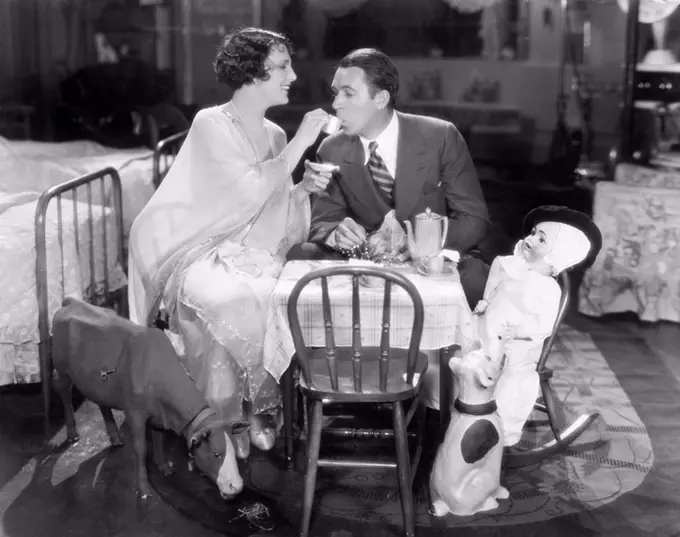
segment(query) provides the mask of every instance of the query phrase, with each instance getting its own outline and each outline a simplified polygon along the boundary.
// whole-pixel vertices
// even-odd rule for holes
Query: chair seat
[[[329,368],[325,355],[325,348],[311,350],[309,364],[313,385],[309,385],[302,377],[300,381],[300,387],[308,397],[328,399],[330,401],[380,402],[399,401],[413,397],[417,394],[420,382],[428,364],[427,356],[422,353],[418,353],[412,386],[406,382],[406,370],[408,351],[404,349],[391,349],[388,362],[387,385],[385,392],[380,391],[379,358],[380,349],[376,347],[363,347],[362,351],[361,368],[361,392],[355,392],[351,348],[336,348],[336,358],[338,381],[338,391],[332,390]]]

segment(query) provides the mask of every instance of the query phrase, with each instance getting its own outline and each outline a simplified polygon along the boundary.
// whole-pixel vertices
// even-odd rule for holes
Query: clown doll
[[[483,298],[475,308],[474,317],[478,336],[483,349],[494,359],[500,359],[505,354],[505,365],[495,389],[495,395],[504,435],[504,444],[511,447],[520,440],[523,427],[531,412],[539,392],[539,378],[536,369],[545,339],[551,334],[558,314],[561,290],[556,278],[560,272],[578,265],[587,265],[593,262],[601,247],[602,239],[599,229],[586,214],[563,207],[541,206],[529,212],[524,221],[524,231],[529,234],[516,244],[512,255],[498,257],[493,261]]]

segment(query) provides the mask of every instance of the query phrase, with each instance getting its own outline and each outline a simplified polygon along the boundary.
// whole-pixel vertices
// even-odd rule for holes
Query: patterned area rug
[[[530,467],[508,470],[504,482],[511,494],[510,500],[501,501],[497,510],[472,517],[455,517],[451,515],[436,520],[428,514],[429,503],[427,485],[430,461],[426,459],[416,480],[416,512],[419,535],[438,535],[447,528],[520,525],[591,510],[611,502],[640,485],[654,463],[651,443],[644,426],[613,372],[589,335],[567,327],[560,333],[549,362],[555,373],[554,386],[563,405],[574,415],[597,410],[602,416],[566,454]],[[402,519],[396,476],[392,470],[320,470],[317,482],[313,535],[338,537],[334,529],[361,524],[365,533],[367,524],[374,536],[398,534]],[[243,472],[248,488],[248,496],[239,501],[243,507],[248,501],[264,503],[277,513],[279,530],[296,526],[299,519],[304,473],[286,472],[276,454],[265,454],[254,450]],[[152,471],[152,481],[164,498],[190,516],[195,517],[192,501],[177,502],[181,491],[175,487],[186,488],[192,475],[183,472],[168,480]],[[206,516],[204,501],[200,518],[202,523],[227,533],[233,528],[234,518],[223,516]],[[539,445],[550,439],[546,426],[525,433],[521,445],[528,447]],[[355,454],[362,449],[354,442],[327,442],[333,445],[333,453]],[[212,489],[202,488],[191,493],[196,501],[205,494],[213,494]],[[385,454],[394,452],[390,443],[385,443]],[[172,458],[183,456],[177,451]]]
[[[597,411],[602,417],[563,455],[535,466],[509,470],[506,477],[506,486],[511,494],[510,501],[502,502],[499,510],[466,520],[451,518],[450,523],[457,525],[519,524],[538,521],[581,511],[594,509],[612,501],[639,486],[652,468],[654,459],[651,442],[644,425],[607,362],[589,335],[567,327],[562,329],[547,364],[554,370],[553,385],[561,402],[575,419],[577,415]],[[552,438],[546,427],[533,431],[525,431],[520,446],[529,448],[540,446]]]

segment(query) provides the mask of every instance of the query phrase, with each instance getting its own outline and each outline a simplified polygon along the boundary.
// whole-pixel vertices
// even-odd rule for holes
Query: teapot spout
[[[417,259],[417,255],[414,236],[412,226],[410,220],[405,220],[404,222],[406,229],[407,244],[408,250],[410,256],[413,260]]]

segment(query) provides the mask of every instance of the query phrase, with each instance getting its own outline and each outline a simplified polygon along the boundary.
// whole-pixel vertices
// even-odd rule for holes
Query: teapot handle
[[[442,218],[443,222],[443,228],[441,246],[442,250],[445,246],[445,244],[447,236],[449,223],[449,219],[445,216]]]

